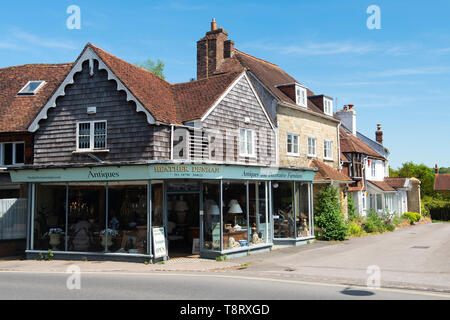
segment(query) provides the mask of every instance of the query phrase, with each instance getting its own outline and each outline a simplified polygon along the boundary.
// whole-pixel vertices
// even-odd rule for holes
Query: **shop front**
[[[247,254],[251,251],[268,250],[274,244],[296,244],[313,238],[312,182],[315,174],[314,169],[306,168],[296,169],[248,166],[171,163],[146,164],[48,168],[40,167],[27,167],[10,170],[12,182],[28,184],[27,256],[33,258],[51,250],[55,257],[118,260],[147,260],[156,261],[173,257],[196,255],[209,258]]]

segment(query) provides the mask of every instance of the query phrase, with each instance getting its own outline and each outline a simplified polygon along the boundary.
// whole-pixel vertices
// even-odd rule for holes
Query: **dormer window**
[[[333,112],[333,100],[328,98],[325,98],[324,96],[323,106],[324,104],[324,112],[327,116],[328,115],[332,116]]]
[[[45,83],[45,81],[30,81],[19,91],[18,95],[35,95],[42,87]]]
[[[296,101],[297,105],[307,108],[307,95],[306,88],[296,85]]]

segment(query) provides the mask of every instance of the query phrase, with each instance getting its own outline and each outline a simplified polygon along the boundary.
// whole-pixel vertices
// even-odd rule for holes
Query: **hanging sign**
[[[153,229],[152,227],[153,235],[153,242],[154,254],[154,258],[159,258],[167,256],[166,243],[164,227],[154,227]]]

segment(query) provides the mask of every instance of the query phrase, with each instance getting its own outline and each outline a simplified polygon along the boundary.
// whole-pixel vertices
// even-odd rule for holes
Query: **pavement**
[[[218,261],[206,259],[180,258],[172,259],[162,264],[150,264],[126,262],[98,261],[75,261],[59,260],[47,261],[25,260],[0,260],[0,273],[16,272],[29,273],[65,273],[68,267],[75,264],[80,267],[82,273],[126,273],[179,272],[220,273],[235,276],[248,276],[264,278],[272,277],[366,286],[368,278],[368,267],[373,265],[372,271],[379,269],[381,287],[439,291],[450,293],[450,223],[434,223],[409,227],[392,232],[350,239],[343,242],[324,242],[320,241],[296,247],[276,247],[270,252],[253,254],[225,261]]]

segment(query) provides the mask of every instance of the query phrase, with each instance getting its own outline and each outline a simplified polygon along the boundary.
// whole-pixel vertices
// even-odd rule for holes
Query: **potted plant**
[[[50,238],[49,243],[52,247],[52,251],[53,249],[55,251],[59,249],[57,248],[60,243],[60,236],[65,233],[63,231],[61,228],[50,228],[47,234],[49,237]]]
[[[101,243],[104,248],[107,243],[107,245],[108,249],[112,244],[112,238],[118,236],[118,231],[111,229],[107,228],[109,229],[105,229],[100,232],[101,239]],[[108,236],[108,240],[106,244],[106,241],[106,233]]]

